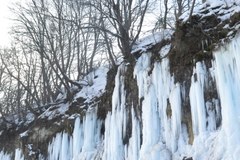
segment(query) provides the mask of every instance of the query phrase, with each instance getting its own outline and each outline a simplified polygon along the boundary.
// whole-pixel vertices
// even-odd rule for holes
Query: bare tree
[[[167,27],[167,22],[168,8],[168,0],[164,0],[164,12],[163,25],[163,29],[166,29]]]
[[[7,87],[4,87],[3,90],[4,93],[3,98],[4,103],[1,105],[3,105],[2,112],[7,113],[15,113],[19,115],[19,119],[24,117],[23,112],[27,110],[27,106],[33,110],[32,106],[28,106],[24,105],[24,100],[28,101],[33,100],[36,105],[36,107],[40,107],[40,100],[37,91],[33,90],[33,88],[29,82],[30,79],[26,79],[26,77],[31,77],[35,82],[33,75],[28,73],[27,68],[26,69],[23,61],[21,56],[20,58],[15,48],[10,48],[12,49],[6,49],[1,52],[1,60],[0,60],[5,69],[3,75],[4,73],[5,82],[4,82]],[[36,70],[33,72],[31,73],[36,73]]]
[[[104,0],[97,3],[95,2],[90,2],[87,4],[94,6],[100,13],[98,14],[103,15],[99,18],[103,19],[104,22],[110,24],[109,28],[106,28],[106,26],[102,24],[101,26],[96,26],[93,24],[89,24],[91,25],[87,27],[96,27],[103,32],[108,35],[113,36],[117,39],[118,45],[124,58],[130,61],[132,60],[131,51],[132,47],[138,38],[140,33],[141,33],[143,23],[147,9],[149,4],[149,0],[142,1],[124,0]]]
[[[94,63],[94,59],[101,46],[99,42],[102,35],[97,27],[90,27],[85,24],[90,24],[93,26],[100,26],[102,23],[100,16],[94,7],[90,4],[86,9],[86,5],[83,5],[81,1],[57,0],[32,0],[27,7],[19,6],[15,13],[19,16],[16,20],[19,24],[13,31],[17,38],[16,39],[23,46],[34,53],[37,53],[40,61],[41,78],[41,82],[43,103],[51,103],[55,97],[54,90],[53,88],[58,88],[59,92],[63,86],[67,93],[67,99],[72,99],[71,87],[73,86],[81,87],[82,85],[75,81],[76,78],[73,73],[77,73],[77,79],[83,78],[81,77],[93,69]]]
[[[191,23],[192,19],[193,9],[194,9],[196,0],[193,0],[192,3],[192,4],[189,15],[189,20]]]
[[[129,61],[133,60],[131,53],[132,47],[138,38],[141,32],[144,19],[149,4],[149,0],[142,1],[124,0],[83,1],[73,0],[31,0],[25,5],[17,5],[13,12],[18,16],[15,21],[17,25],[13,28],[12,33],[15,38],[15,46],[9,49],[4,50],[1,54],[0,83],[0,92],[4,89],[4,99],[6,103],[0,103],[4,106],[0,109],[1,114],[14,112],[20,115],[25,111],[30,111],[37,115],[43,111],[42,106],[53,103],[56,99],[58,93],[62,92],[62,87],[66,92],[66,99],[70,101],[73,97],[72,86],[82,87],[82,84],[78,83],[75,79],[81,79],[84,75],[93,70],[98,63],[94,63],[101,52],[105,52],[112,66],[116,66],[116,50],[113,46],[117,44],[124,58]],[[4,88],[2,84],[7,84]]]

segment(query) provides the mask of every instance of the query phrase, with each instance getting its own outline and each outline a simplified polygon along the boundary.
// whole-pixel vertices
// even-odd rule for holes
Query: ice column
[[[51,160],[70,160],[71,158],[71,150],[69,149],[70,147],[70,138],[67,133],[58,133],[51,143],[48,148],[48,155],[49,153],[48,159]]]
[[[202,133],[206,131],[206,113],[204,95],[204,86],[206,70],[205,65],[200,62],[197,62],[194,71],[192,78],[190,90],[190,100],[192,119],[193,127],[193,131],[195,135],[201,134]]]
[[[108,160],[120,160],[124,159],[125,155],[123,141],[126,131],[126,115],[125,100],[126,96],[124,86],[124,77],[123,73],[125,72],[125,64],[123,64],[118,67],[118,71],[116,76],[115,79],[115,86],[112,97],[112,112],[107,114],[107,116],[105,122],[105,131],[104,144],[104,148],[103,159]]]
[[[24,160],[24,157],[22,153],[21,149],[17,148],[15,151],[15,156],[14,160]]]
[[[11,160],[11,155],[9,155],[5,153],[2,151],[0,153],[0,159],[3,160]]]
[[[89,160],[94,159],[97,153],[96,151],[98,146],[98,144],[100,141],[100,133],[101,121],[97,120],[97,117],[95,108],[92,108],[87,111],[85,116],[83,119],[83,124],[80,123],[80,118],[76,118],[74,128],[73,134],[72,136],[67,133],[63,132],[64,133],[59,133],[55,136],[50,144],[49,143],[48,150],[48,159],[51,160],[81,160],[79,159]]]
[[[169,97],[172,110],[171,122],[172,138],[171,144],[172,152],[175,152],[177,149],[178,140],[179,140],[181,132],[181,92],[180,85],[177,83],[174,88],[173,88],[171,92],[170,97]]]
[[[167,104],[167,99],[169,99],[170,91],[172,87],[172,82],[171,77],[169,71],[168,59],[164,59],[160,62],[155,62],[152,71],[150,64],[151,53],[143,53],[138,59],[135,67],[134,74],[137,80],[139,91],[139,99],[143,98],[142,101],[142,145],[140,151],[140,159],[158,160],[161,159],[171,159],[171,156],[169,150],[173,150],[174,153],[177,148],[177,143],[181,129],[181,106],[180,91],[177,84],[175,89],[173,89],[172,98],[169,100],[172,106],[168,106],[172,109],[173,115],[172,117],[168,117],[166,113],[168,102]],[[180,119],[180,123],[175,122]],[[174,99],[177,98],[177,100]]]
[[[77,160],[78,156],[81,152],[81,151],[83,144],[83,127],[81,123],[80,122],[80,118],[78,117],[75,121],[73,135],[73,160]]]
[[[90,160],[94,159],[94,158],[96,155],[97,146],[100,141],[100,130],[101,122],[97,120],[96,113],[90,110],[89,112],[88,110],[84,118],[83,125],[84,139],[83,144],[82,151],[79,157],[79,159]]]
[[[240,147],[240,136],[239,138],[240,132],[240,97],[239,99],[240,91],[240,36],[231,42],[228,46],[215,53],[215,66],[216,70],[215,75],[217,81],[217,85],[221,103],[222,111],[222,128],[224,131],[224,141],[226,138],[227,152],[232,152],[238,150],[238,155],[239,157],[240,150],[239,145]],[[233,155],[234,156],[235,152]]]
[[[129,140],[129,145],[127,149],[127,152],[126,159],[131,160],[139,160],[140,143],[140,127],[139,120],[136,118],[133,107],[131,112],[132,120],[132,136]]]

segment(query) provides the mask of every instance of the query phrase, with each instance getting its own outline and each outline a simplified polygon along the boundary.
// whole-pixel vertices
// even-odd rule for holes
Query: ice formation
[[[139,101],[142,97],[142,116],[137,116],[133,108],[126,108],[126,93],[124,83],[124,75],[127,65],[123,64],[119,67],[115,80],[115,86],[112,98],[112,112],[108,113],[105,121],[97,120],[97,106],[89,108],[85,116],[76,118],[74,127],[73,134],[65,132],[59,133],[53,138],[48,147],[48,160],[71,160],[88,159],[121,160],[125,159],[132,160],[160,160],[183,159],[184,156],[191,157],[195,160],[218,159],[231,160],[237,160],[240,156],[240,101],[239,97],[240,93],[240,37],[233,40],[227,47],[215,52],[214,55],[213,67],[208,70],[203,62],[199,62],[194,66],[189,96],[190,100],[194,140],[192,145],[188,144],[188,134],[186,130],[186,126],[182,124],[182,102],[183,86],[178,83],[174,83],[174,77],[170,76],[168,59],[166,58],[159,62],[155,62],[154,67],[151,74],[149,76],[151,53],[143,53],[137,62],[133,73],[137,81],[139,92]],[[219,99],[205,100],[204,95],[208,87],[209,75],[216,83]],[[128,142],[123,141],[127,135],[127,123],[132,123],[131,135]],[[15,160],[24,160],[21,149],[16,149],[15,154]],[[12,156],[0,151],[0,159],[5,160],[10,160]],[[222,119],[222,123],[221,127],[217,128],[217,122],[220,116]],[[101,134],[101,128],[103,124],[105,128],[105,132]]]
[[[22,150],[18,148],[15,150],[15,155],[13,158],[12,154],[4,153],[2,150],[0,153],[0,159],[3,160],[13,160],[11,159],[18,160],[24,160],[24,155],[23,157]]]
[[[189,96],[191,104],[191,109],[194,139],[193,145],[189,145],[187,135],[186,129],[182,123],[181,114],[182,100],[181,96],[183,88],[179,83],[174,83],[174,79],[169,72],[169,68],[168,59],[163,59],[162,62],[156,62],[150,76],[149,74],[151,53],[145,53],[139,58],[135,67],[134,73],[139,89],[139,99],[144,98],[142,102],[142,125],[133,108],[130,109],[125,107],[124,73],[127,66],[121,65],[118,70],[115,80],[115,87],[112,99],[112,112],[109,112],[105,121],[105,134],[101,136],[99,130],[100,122],[93,111],[90,110],[82,124],[77,118],[72,138],[64,133],[58,134],[49,147],[60,153],[62,148],[56,148],[57,144],[61,143],[68,147],[66,150],[73,150],[67,154],[69,159],[73,159],[77,156],[80,159],[91,159],[94,157],[100,157],[105,160],[118,160],[127,159],[131,160],[144,159],[152,160],[159,159],[166,160],[177,159],[181,159],[185,156],[190,156],[197,160],[214,159],[230,159],[237,160],[240,155],[240,137],[240,123],[240,109],[238,108],[240,101],[238,97],[240,90],[240,55],[238,54],[240,49],[240,38],[237,38],[226,47],[216,52],[212,69],[207,69],[204,62],[199,62],[194,66]],[[219,100],[206,101],[204,98],[205,91],[208,87],[208,73],[211,73],[216,82],[219,95]],[[219,114],[219,101],[221,102],[222,114],[222,125],[218,130],[216,125]],[[124,145],[124,140],[127,129],[130,129],[132,133],[128,143]],[[130,120],[132,124],[132,128],[125,128]],[[131,112],[131,120],[128,116],[127,112]],[[166,112],[171,107],[171,114]],[[63,142],[66,138],[67,136],[69,141]],[[84,129],[85,124],[89,126]],[[60,137],[58,141],[56,140],[58,136]],[[53,151],[48,153],[53,155]],[[90,119],[89,115],[93,116]]]
[[[2,151],[0,153],[0,159],[3,160],[11,160],[11,155],[9,155],[5,153]]]
[[[86,112],[84,116],[76,117],[73,132],[62,132],[55,135],[48,146],[48,160],[90,160],[94,159],[113,160],[181,160],[185,157],[191,157],[195,160],[238,160],[240,156],[240,59],[240,37],[236,37],[226,47],[214,52],[214,59],[212,63],[212,68],[207,68],[204,62],[196,62],[191,79],[190,93],[185,93],[184,85],[174,81],[174,75],[170,75],[168,58],[164,58],[159,62],[155,62],[151,69],[151,52],[144,52],[138,59],[135,66],[133,74],[137,81],[138,91],[138,98],[141,103],[141,115],[137,115],[133,106],[126,106],[125,74],[128,64],[122,63],[118,68],[117,74],[115,78],[115,85],[112,97],[112,111],[107,113],[105,120],[101,120],[97,118],[97,104],[92,105]],[[189,134],[183,121],[182,109],[184,98],[189,96],[190,100],[192,127],[194,139],[193,144],[188,144]],[[101,95],[105,85],[106,81],[102,81],[94,85],[83,88],[88,94],[82,91],[77,96],[85,96],[88,102],[95,96]],[[6,160],[24,160],[23,154],[21,149],[16,149],[14,154],[10,154],[0,151],[0,160]],[[216,84],[218,95],[215,99],[206,99],[205,95],[210,85],[209,80]],[[166,46],[160,52],[162,58],[168,53],[169,46]],[[66,104],[63,113],[69,108]],[[38,160],[44,159],[41,155]],[[132,125],[129,129],[128,124]],[[50,116],[50,113],[44,116]],[[93,77],[93,81],[97,80]]]
[[[62,156],[63,152],[68,159],[86,159],[101,158],[107,160],[118,160],[127,159],[131,160],[144,159],[152,160],[159,159],[165,160],[178,159],[183,159],[184,156],[191,157],[195,160],[217,159],[230,159],[237,160],[240,155],[240,138],[239,140],[240,130],[240,108],[239,110],[240,101],[238,97],[240,94],[240,55],[238,54],[240,49],[240,38],[237,38],[226,47],[214,53],[215,57],[212,68],[207,69],[204,62],[198,62],[193,69],[193,73],[189,95],[190,99],[194,139],[193,145],[188,144],[188,137],[186,127],[182,123],[182,117],[181,113],[183,88],[179,83],[174,83],[174,79],[169,72],[169,68],[168,59],[164,59],[160,62],[155,63],[151,74],[149,76],[151,53],[145,53],[139,58],[135,67],[134,74],[137,81],[139,92],[139,99],[144,98],[142,101],[142,113],[141,118],[136,115],[133,108],[126,108],[126,94],[124,88],[124,73],[127,67],[123,63],[119,68],[115,80],[115,86],[112,98],[112,112],[109,112],[104,122],[100,122],[96,117],[96,112],[89,110],[82,123],[76,118],[74,131],[72,136],[65,133],[61,133],[57,135],[49,146],[49,155],[50,159],[55,160]],[[207,100],[203,97],[208,87],[209,75],[216,81],[217,88],[219,95],[219,99]],[[131,136],[128,143],[124,143],[124,139],[126,135],[126,125],[131,122],[132,126]],[[222,126],[217,129],[217,119],[220,113],[220,104],[222,111]],[[101,136],[100,129],[101,123],[104,123],[105,129],[105,134]],[[128,118],[128,112],[132,114]]]
[[[97,120],[96,113],[95,109],[90,110],[92,111],[87,112],[85,117],[83,117],[83,121],[84,122],[80,123],[80,118],[76,118],[74,128],[72,136],[65,132],[61,133],[58,133],[49,145],[48,150],[48,159],[51,160],[80,160],[78,159],[90,160],[94,159],[97,155],[97,151],[98,147],[100,144],[100,138],[101,121]]]

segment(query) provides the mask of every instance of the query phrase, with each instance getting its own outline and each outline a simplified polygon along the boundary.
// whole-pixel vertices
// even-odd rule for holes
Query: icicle
[[[172,80],[169,71],[168,59],[163,59],[161,63],[160,62],[156,62],[150,75],[149,74],[150,68],[150,64],[149,62],[151,55],[150,53],[143,53],[139,59],[135,67],[134,73],[137,79],[137,82],[140,93],[139,98],[143,97],[142,106],[142,145],[140,151],[140,155],[139,159],[149,159],[147,160],[163,159],[164,160],[171,159],[171,152],[166,148],[172,148],[173,143],[174,139],[172,131],[173,133],[174,131],[177,138],[178,131],[171,130],[171,128],[174,123],[171,119],[171,117],[168,117],[166,113],[168,103],[166,102],[169,97],[170,91],[172,85]],[[179,111],[173,110],[176,111],[175,117],[177,117]],[[175,105],[176,108],[180,107],[181,103],[179,105]],[[177,141],[173,144],[176,145]],[[173,148],[177,148],[175,146]]]
[[[11,160],[11,155],[9,155],[5,153],[2,151],[0,153],[0,159],[3,160]]]
[[[206,102],[207,113],[208,115],[207,119],[208,125],[207,127],[208,131],[212,131],[216,130],[216,116],[214,107],[212,103],[210,102]]]
[[[179,83],[175,84],[169,72],[169,63],[167,59],[155,63],[151,71],[150,66],[150,60],[151,54],[145,53],[139,58],[134,69],[134,76],[136,77],[139,90],[139,97],[142,103],[142,113],[141,121],[136,117],[133,109],[135,106],[131,109],[131,119],[129,119],[126,106],[126,95],[124,87],[124,77],[125,67],[123,63],[119,68],[115,80],[115,86],[112,98],[112,111],[107,114],[104,124],[105,128],[104,138],[101,142],[100,129],[101,124],[94,111],[88,111],[81,124],[78,117],[75,122],[73,136],[63,133],[57,134],[48,148],[49,155],[48,160],[59,160],[63,159],[70,160],[87,159],[87,160],[99,158],[106,160],[120,160],[124,159],[131,160],[145,159],[150,160],[162,160],[181,159],[186,155],[198,160],[213,159],[221,159],[226,160],[230,159],[237,160],[240,156],[240,106],[240,101],[239,97],[240,93],[240,56],[239,52],[240,48],[240,37],[230,44],[226,50],[222,50],[215,53],[215,60],[213,68],[210,69],[210,74],[208,73],[204,62],[197,62],[191,81],[190,91],[189,95],[190,99],[193,131],[195,136],[193,145],[187,145],[187,128],[182,122],[181,108],[182,102],[187,93]],[[216,81],[219,95],[219,99],[212,99],[205,102],[204,95],[204,90],[210,86],[207,82],[209,76]],[[132,127],[131,136],[127,144],[123,144],[124,138],[126,138],[127,121],[131,121]],[[222,127],[217,128],[222,120]],[[101,148],[99,148],[98,143],[102,143]],[[0,157],[3,155],[0,151]]]
[[[71,157],[69,148],[70,144],[69,141],[69,137],[67,133],[62,133],[62,137],[61,148],[60,156],[59,160],[70,160]]]
[[[148,77],[147,75],[150,68],[149,69],[150,65],[150,56],[148,56],[152,54],[148,53],[145,53],[140,57],[139,57],[137,62],[135,66],[134,73],[134,74],[137,79],[138,90],[139,95],[139,99],[143,97],[144,95],[145,90],[148,89],[143,85],[146,84],[147,84],[147,77]]]
[[[108,113],[105,122],[105,127],[104,148],[103,159],[109,160],[112,159],[116,160],[120,160],[124,159],[125,154],[124,152],[125,148],[123,144],[123,140],[125,135],[126,127],[126,115],[125,100],[126,96],[124,86],[124,76],[121,74],[125,72],[125,64],[121,64],[123,65],[119,66],[117,74],[115,78],[115,86],[112,97],[112,113]]]
[[[172,132],[172,152],[175,152],[177,150],[177,146],[181,131],[181,92],[180,85],[177,83],[175,87],[171,92],[170,97],[169,96],[171,106],[172,114],[171,120]]]
[[[152,150],[155,145],[159,142],[160,138],[160,120],[157,105],[157,99],[153,85],[150,85],[147,93],[145,93],[143,102],[142,103],[142,120],[143,126],[142,130],[143,134],[143,143],[141,147],[140,158],[141,159],[143,159],[147,157],[152,157],[149,155],[153,154],[157,154],[155,153],[151,153]]]
[[[56,160],[60,159],[59,154],[60,156],[61,146],[62,145],[61,142],[62,144],[61,138],[62,134],[60,133],[58,133],[55,138],[53,138],[52,142],[49,144],[48,149],[48,159],[51,160]]]
[[[17,148],[15,151],[15,156],[14,160],[24,160],[24,157],[22,153],[21,149]]]
[[[94,159],[95,153],[97,146],[97,145],[100,140],[100,122],[97,121],[96,112],[96,111],[91,110],[86,113],[83,123],[85,125],[83,126],[84,132],[84,141],[81,154],[80,154],[79,158],[89,160]]]
[[[80,124],[80,118],[77,118],[75,121],[73,135],[73,160],[77,160],[78,156],[81,152],[83,143],[83,137],[82,124]]]
[[[83,124],[80,123],[80,118],[76,118],[75,122],[74,127],[73,135],[72,136],[67,133],[60,133],[56,134],[51,143],[49,144],[48,149],[48,159],[51,160],[78,160],[80,159],[89,160],[93,159],[96,155],[97,144],[99,143],[100,139],[101,122],[97,120],[96,109],[89,109],[86,114],[84,118]]]
[[[240,151],[240,137],[239,139],[240,131],[240,97],[239,99],[240,91],[240,53],[239,55],[240,47],[240,37],[238,37],[229,44],[226,48],[226,50],[223,49],[215,53],[215,64],[216,70],[215,75],[217,82],[218,92],[219,92],[222,109],[222,128],[224,131],[224,139],[226,142],[227,154],[232,154],[239,158],[240,154],[239,149]],[[232,156],[231,159],[235,159]]]
[[[67,133],[58,133],[51,143],[48,148],[49,158],[47,159],[54,160],[70,160],[72,155],[71,154],[70,146],[71,142],[70,138]]]
[[[189,97],[190,97],[191,112],[192,116],[193,130],[194,134],[197,135],[202,133],[206,131],[206,113],[204,97],[204,92],[205,70],[203,66],[199,61],[196,65],[196,69],[194,71],[192,78],[192,82],[191,84]]]
[[[130,139],[129,140],[129,146],[127,146],[127,154],[125,159],[130,160],[139,160],[140,143],[140,125],[138,120],[135,115],[133,107],[132,108],[131,114],[132,120],[132,135]]]
[[[189,153],[193,155],[193,159],[198,159],[202,160],[212,158],[210,159],[234,160],[238,160],[240,156],[240,137],[239,139],[240,131],[240,101],[239,97],[240,93],[240,56],[239,52],[240,48],[240,37],[236,37],[229,45],[214,53],[215,59],[213,63],[213,67],[211,70],[211,76],[216,80],[216,84],[219,96],[219,101],[218,99],[214,99],[205,103],[206,108],[204,112],[204,106],[203,89],[202,91],[203,86],[202,82],[204,78],[199,77],[198,73],[196,78],[192,77],[192,82],[190,92],[191,107],[192,113],[193,127],[195,135],[199,132],[198,136],[194,137],[194,143],[192,147],[192,151]],[[209,126],[205,126],[204,122],[206,122],[204,117],[206,112],[208,116],[206,118]],[[219,126],[221,121],[222,126],[216,131],[217,124]],[[201,128],[206,131],[201,133]],[[193,73],[197,73],[196,69]]]
[[[167,100],[169,96],[170,92],[171,85],[170,81],[171,81],[168,65],[168,61],[169,60],[165,59],[160,63],[156,63],[154,64],[154,68],[152,74],[152,82],[154,86],[157,96],[159,115],[161,122],[162,128],[164,128],[165,129],[161,130],[162,134],[167,135],[169,135],[168,129],[170,125],[169,122],[166,112],[167,108]],[[168,139],[166,135],[164,139]]]

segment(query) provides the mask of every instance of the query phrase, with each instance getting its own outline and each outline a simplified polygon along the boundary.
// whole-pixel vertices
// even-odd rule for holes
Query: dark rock
[[[185,157],[184,156],[183,160],[193,160],[193,158],[191,157],[187,157],[189,158]]]

